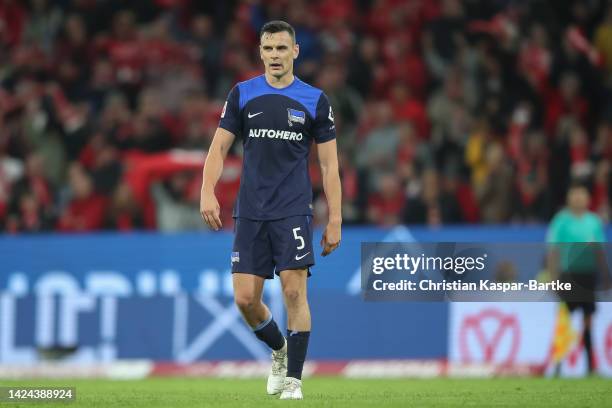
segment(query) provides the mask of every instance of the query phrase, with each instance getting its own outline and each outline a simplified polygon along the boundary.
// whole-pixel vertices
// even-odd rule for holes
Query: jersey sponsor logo
[[[240,261],[239,252],[232,252],[231,255],[231,263],[239,262]]]
[[[248,115],[247,115],[249,119],[250,119],[259,115],[263,113],[264,112],[259,112],[252,114],[249,112]]]
[[[226,101],[223,107],[221,114],[221,118],[224,118],[226,112],[227,104],[228,102]]]
[[[271,139],[279,139],[293,141],[301,141],[303,138],[302,132],[298,133],[289,131],[269,129],[249,129],[249,137],[258,138],[262,138],[267,137]]]
[[[331,105],[329,108],[329,110],[328,119],[332,122],[334,122],[334,117]]]
[[[293,122],[303,124],[305,123],[305,119],[306,117],[305,112],[289,108],[287,109],[288,113],[288,122],[289,126],[293,126]]]

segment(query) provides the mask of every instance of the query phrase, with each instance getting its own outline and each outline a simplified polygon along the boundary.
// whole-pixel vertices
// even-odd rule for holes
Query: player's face
[[[293,60],[298,57],[299,48],[287,31],[273,33],[265,33],[261,36],[260,53],[261,58],[264,64],[266,73],[275,77],[280,78],[287,74],[293,73]]]
[[[586,211],[588,208],[590,199],[589,194],[586,188],[580,187],[576,187],[571,189],[568,195],[568,204],[570,208],[574,211],[581,212]]]

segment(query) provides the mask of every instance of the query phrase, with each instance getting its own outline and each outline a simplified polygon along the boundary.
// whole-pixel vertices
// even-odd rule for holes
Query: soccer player
[[[558,293],[570,312],[581,309],[583,314],[583,329],[582,338],[587,355],[588,368],[589,374],[594,372],[594,364],[591,334],[592,316],[595,310],[595,293],[599,271],[603,280],[604,285],[608,286],[609,278],[602,250],[592,244],[605,242],[604,228],[601,219],[594,213],[588,211],[590,197],[588,189],[580,183],[573,183],[568,190],[567,199],[567,207],[556,214],[551,222],[547,235],[547,242],[553,244],[549,253],[549,265],[552,278],[572,283],[572,290],[568,292],[562,291]]]
[[[266,387],[269,394],[281,394],[280,399],[302,399],[301,377],[311,329],[311,319],[307,296],[307,278],[314,263],[312,240],[312,190],[308,169],[308,157],[312,141],[316,144],[329,211],[329,218],[321,242],[323,257],[338,247],[341,237],[341,193],[333,112],[326,96],[322,91],[303,82],[293,75],[293,63],[299,52],[294,29],[284,21],[272,21],[264,25],[260,33],[260,55],[265,68],[265,74],[237,84],[230,92],[222,112],[220,122],[207,156],[204,168],[200,208],[204,220],[214,230],[221,228],[220,208],[213,189],[222,171],[223,161],[235,137],[241,137],[244,149],[241,183],[233,215],[235,219],[235,237],[231,258],[235,303],[255,335],[272,349],[272,366]],[[265,279],[273,279],[275,273],[280,277],[287,316],[287,337],[282,335],[268,308],[261,300]]]

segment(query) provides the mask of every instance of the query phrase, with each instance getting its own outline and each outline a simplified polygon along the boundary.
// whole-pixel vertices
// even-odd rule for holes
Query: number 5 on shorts
[[[302,236],[298,235],[299,230],[300,232],[301,227],[297,227],[293,229],[293,234],[295,239],[300,242],[296,249],[299,250],[303,249],[305,246],[305,242]]]

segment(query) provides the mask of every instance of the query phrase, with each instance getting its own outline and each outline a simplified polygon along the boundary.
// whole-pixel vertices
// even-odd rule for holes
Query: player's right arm
[[[214,230],[219,230],[222,226],[220,218],[220,207],[214,191],[223,169],[223,162],[226,157],[235,137],[234,134],[225,129],[219,127],[215,134],[208,153],[206,159],[203,172],[203,181],[201,190],[200,209],[201,216],[209,227]]]
[[[201,215],[208,226],[214,230],[219,230],[222,226],[220,218],[220,207],[214,191],[223,169],[223,163],[235,138],[235,135],[239,134],[241,126],[241,122],[239,108],[239,89],[236,85],[230,92],[223,108],[220,119],[219,126],[215,133],[204,165],[200,204],[200,209]]]

